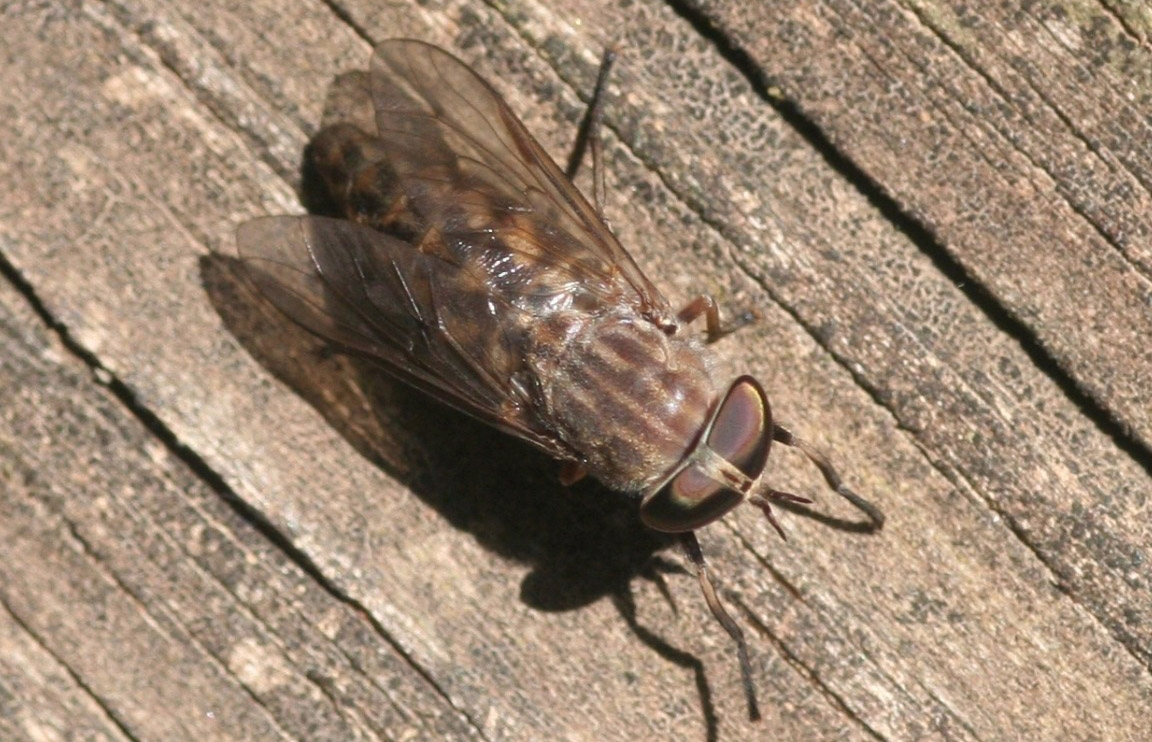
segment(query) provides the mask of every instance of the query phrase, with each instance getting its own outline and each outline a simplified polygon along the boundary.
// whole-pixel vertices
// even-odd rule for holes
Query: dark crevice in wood
[[[734,606],[743,614],[745,623],[753,628],[774,647],[781,658],[799,675],[807,680],[812,687],[871,738],[878,740],[889,739],[873,727],[849,705],[847,701],[820,677],[816,671],[803,662],[795,653],[790,650],[787,643],[773,632],[750,607],[741,600],[739,596],[725,589],[724,600],[730,605]]]
[[[1077,581],[1072,571],[1073,567],[1066,562],[1059,562],[1049,551],[1039,548],[1030,536],[1030,532],[1014,517],[997,503],[983,500],[1021,544],[1025,546],[1052,575],[1049,583],[1052,587],[1089,613],[1097,622],[1134,660],[1147,669],[1151,669],[1149,652],[1122,620],[1106,612],[1102,612],[1089,595],[1084,595],[1074,587]],[[950,481],[959,486],[966,492],[977,493],[980,489],[963,472],[952,465],[942,461],[921,442],[916,443],[925,458]]]
[[[1001,331],[1014,339],[1036,367],[1053,381],[1075,407],[1122,451],[1152,476],[1152,451],[1072,376],[1050,352],[1027,323],[1004,307],[990,290],[971,276],[963,265],[936,240],[931,230],[909,213],[859,166],[835,146],[819,125],[807,116],[796,103],[779,99],[769,94],[772,84],[756,61],[733,41],[691,0],[669,0],[670,7],[716,48],[718,53],[744,76],[757,95],[817,151],[829,166],[861,193],[878,212],[913,243],[953,285]],[[819,333],[786,305],[782,304],[828,352],[839,359],[836,353],[821,342]],[[882,399],[869,380],[849,368],[858,383],[883,405]],[[723,233],[723,224],[712,225]],[[899,412],[891,410],[898,420]]]
[[[66,326],[56,320],[40,300],[33,288],[4,256],[0,256],[0,274],[10,281],[29,303],[35,313],[56,335],[65,348],[105,380],[104,385],[130,413],[178,459],[187,466],[218,495],[228,503],[239,515],[290,557],[302,570],[335,597],[346,600],[326,579],[315,564],[259,513],[255,511],[232,492],[219,473],[210,467],[197,453],[181,443],[175,435],[151,410],[140,404],[132,390],[102,365],[98,357],[74,339]]]
[[[321,4],[328,8],[333,14],[342,23],[349,27],[355,34],[368,43],[374,46],[379,40],[373,39],[367,29],[361,24],[356,21],[352,13],[346,8],[339,3],[332,0],[321,0]]]
[[[870,734],[878,739],[888,739],[865,722],[863,717],[853,711],[844,699],[821,681],[817,672],[805,664],[793,653],[788,650],[783,640],[768,629],[761,619],[755,616],[751,608],[740,600],[739,595],[725,589],[725,600],[739,608],[745,614],[748,623],[754,627],[774,645],[779,653],[803,676],[849,718],[858,724]],[[807,603],[803,592],[798,588],[770,563],[768,559],[747,539],[736,529],[728,525],[729,529],[745,550],[752,553],[763,569],[799,603]],[[964,728],[969,731],[973,738],[978,738],[970,724],[963,724]],[[892,686],[900,686],[899,682],[894,681]],[[867,656],[866,652],[861,652],[861,656]]]
[[[286,735],[287,731],[281,726],[279,718],[272,707],[268,705],[267,700],[248,683],[244,682],[231,671],[219,655],[207,648],[185,627],[181,626],[184,631],[183,638],[187,643],[193,645],[206,656],[217,662],[217,666],[225,674],[233,678],[236,684],[256,706],[267,713],[269,722],[276,730]],[[115,571],[104,565],[92,546],[73,523],[60,516],[73,539],[82,547],[83,553],[95,565],[99,565],[101,573],[116,585],[122,594],[132,600],[142,615],[154,615],[154,611],[139,597],[138,593],[122,580]]]
[[[104,367],[97,356],[72,337],[67,327],[58,321],[39,298],[33,287],[13,265],[0,252],[0,276],[8,280],[25,299],[39,319],[54,332],[64,348],[106,381],[104,385],[129,413],[177,459],[183,463],[244,521],[256,530],[334,599],[353,609],[367,620],[377,634],[449,705],[464,717],[480,738],[484,738],[481,725],[464,710],[456,706],[445,690],[387,631],[367,608],[341,590],[326,577],[315,562],[262,514],[236,495],[220,475],[196,452],[181,442],[173,432],[149,409],[138,401],[133,390]]]
[[[1129,37],[1131,42],[1142,46],[1148,44],[1148,38],[1142,35],[1114,5],[1113,3],[1106,0],[1100,0],[1099,5],[1105,13],[1115,21],[1124,31]]]
[[[1078,215],[1137,273],[1145,274],[1142,264],[1123,244],[1123,239],[1110,231],[1100,215],[1092,213],[1090,207],[1075,197],[1066,184],[1066,179],[1035,157],[1031,151],[1022,147],[1011,131],[993,125],[992,129],[1033,168],[1048,177],[1056,186],[1052,191],[1061,197],[1070,209]],[[1019,80],[1036,99],[1043,102],[1047,109],[1080,144],[1095,157],[1103,167],[1110,169],[1115,167],[1147,189],[1150,185],[1142,173],[1129,167],[1123,158],[1116,158],[1115,165],[1111,164],[1099,146],[1043,87],[1037,86],[1029,75],[1020,73]],[[977,59],[916,8],[909,9],[924,27],[974,74],[978,76],[985,86],[996,94],[1004,105],[1011,106],[1015,96],[979,64]],[[904,54],[904,59],[910,64],[918,66],[912,58]]]
[[[759,564],[761,569],[766,573],[778,584],[795,600],[800,603],[806,603],[806,599],[800,589],[769,561],[767,557],[736,529],[729,526],[729,529],[747,552],[751,553]]]
[[[936,693],[932,691],[931,686],[920,686],[924,688],[926,697],[942,709],[946,710],[947,715],[944,719],[955,719],[965,732],[967,738],[978,742],[984,738],[973,724],[965,722],[957,712]],[[927,730],[935,734],[931,736],[938,736],[943,739],[952,739],[959,735],[949,733],[948,725],[939,723],[939,714],[932,714],[931,716],[925,715],[935,723]],[[930,736],[925,733],[925,737]]]
[[[28,637],[32,639],[42,651],[52,657],[69,677],[76,687],[80,689],[92,703],[98,707],[109,722],[129,740],[139,740],[138,736],[132,733],[131,729],[121,720],[114,710],[104,703],[102,697],[91,688],[72,668],[64,659],[55,652],[50,644],[46,643],[36,631],[22,620],[0,594],[0,609],[4,610]],[[0,263],[7,265],[0,258]]]
[[[156,61],[175,78],[192,97],[202,104],[202,111],[211,115],[224,129],[233,131],[242,137],[251,153],[286,181],[291,182],[292,168],[275,157],[269,141],[260,137],[256,128],[247,124],[242,116],[238,117],[228,101],[222,101],[219,93],[199,79],[196,73],[203,64],[203,60],[188,58],[176,45],[169,43],[157,33],[157,25],[154,19],[137,17],[130,8],[106,2],[116,26],[105,22],[102,27],[116,33],[133,37],[137,44],[121,44],[140,66],[147,68]],[[141,51],[146,50],[156,56],[153,60]],[[259,100],[259,96],[253,96],[252,100]]]

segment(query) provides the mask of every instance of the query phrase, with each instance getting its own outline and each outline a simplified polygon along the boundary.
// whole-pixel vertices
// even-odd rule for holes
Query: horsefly
[[[719,385],[712,353],[698,335],[710,342],[724,333],[715,301],[703,295],[676,313],[616,239],[601,216],[531,136],[496,91],[460,60],[439,48],[414,40],[388,40],[377,47],[364,83],[374,111],[374,129],[342,121],[322,129],[309,145],[309,160],[343,218],[278,216],[251,220],[238,230],[239,252],[247,271],[266,298],[294,322],[345,351],[369,358],[393,376],[500,430],[527,441],[565,464],[561,477],[570,484],[588,473],[615,490],[637,497],[641,522],[658,531],[678,534],[710,609],[737,645],[749,714],[759,718],[744,634],[718,600],[694,532],[746,501],[760,508],[783,536],[769,503],[810,501],[763,485],[762,476],[772,442],[798,448],[819,468],[829,486],[881,526],[883,514],[845,487],[826,457],[774,422],[765,391],[750,375]],[[597,202],[602,189],[596,126],[611,55],[606,55],[589,116]],[[703,316],[707,333],[686,332],[687,325]]]

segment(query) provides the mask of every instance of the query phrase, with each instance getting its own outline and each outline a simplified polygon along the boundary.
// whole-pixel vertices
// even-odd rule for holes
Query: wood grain
[[[1148,15],[1121,3],[993,4],[976,17],[946,3],[725,3],[579,2],[251,3],[116,1],[5,5],[2,13],[0,188],[0,586],[0,735],[5,739],[1107,739],[1139,739],[1152,724],[1152,602],[1149,589],[1152,331]],[[236,273],[232,233],[249,216],[297,211],[298,161],[336,74],[365,66],[373,41],[411,35],[450,48],[490,78],[552,153],[565,157],[605,44],[621,51],[607,109],[608,219],[673,303],[710,291],[729,309],[755,308],[763,320],[717,346],[724,368],[763,379],[778,417],[830,451],[853,485],[888,511],[885,531],[864,536],[797,455],[773,453],[773,485],[819,496],[817,516],[785,513],[786,544],[750,508],[700,534],[714,573],[750,636],[765,720],[747,723],[733,653],[675,552],[638,526],[632,504],[591,484],[565,491],[543,458],[320,347],[267,312]]]

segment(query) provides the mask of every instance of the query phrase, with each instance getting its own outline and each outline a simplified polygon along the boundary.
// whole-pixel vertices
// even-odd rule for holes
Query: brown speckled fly
[[[712,353],[688,324],[703,315],[709,342],[723,334],[714,301],[704,295],[677,313],[619,243],[602,218],[526,130],[497,93],[460,60],[437,48],[414,40],[390,40],[377,47],[366,81],[376,117],[373,132],[344,122],[322,130],[309,147],[312,163],[345,218],[279,216],[254,220],[240,228],[238,242],[244,264],[263,294],[292,320],[335,345],[378,362],[388,373],[495,427],[527,441],[565,463],[567,482],[589,473],[611,488],[638,496],[641,520],[656,530],[680,534],[712,612],[737,642],[751,716],[758,717],[743,634],[718,601],[693,532],[746,501],[760,507],[778,530],[769,502],[807,500],[763,486],[762,476],[772,441],[799,448],[821,469],[830,486],[881,525],[881,513],[845,488],[826,458],[774,423],[762,385],[749,376],[718,384]],[[594,163],[599,170],[595,115],[591,116]],[[596,101],[609,68],[606,57]]]

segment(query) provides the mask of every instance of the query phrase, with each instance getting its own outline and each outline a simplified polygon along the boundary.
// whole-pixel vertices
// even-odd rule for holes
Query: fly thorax
[[[583,454],[588,472],[610,487],[625,491],[641,492],[673,469],[692,448],[717,398],[708,351],[696,340],[667,334],[646,320],[633,314],[591,318],[564,325],[560,317],[540,326],[540,332],[551,337],[550,352],[536,355],[535,362],[546,411],[555,430],[573,449]]]

